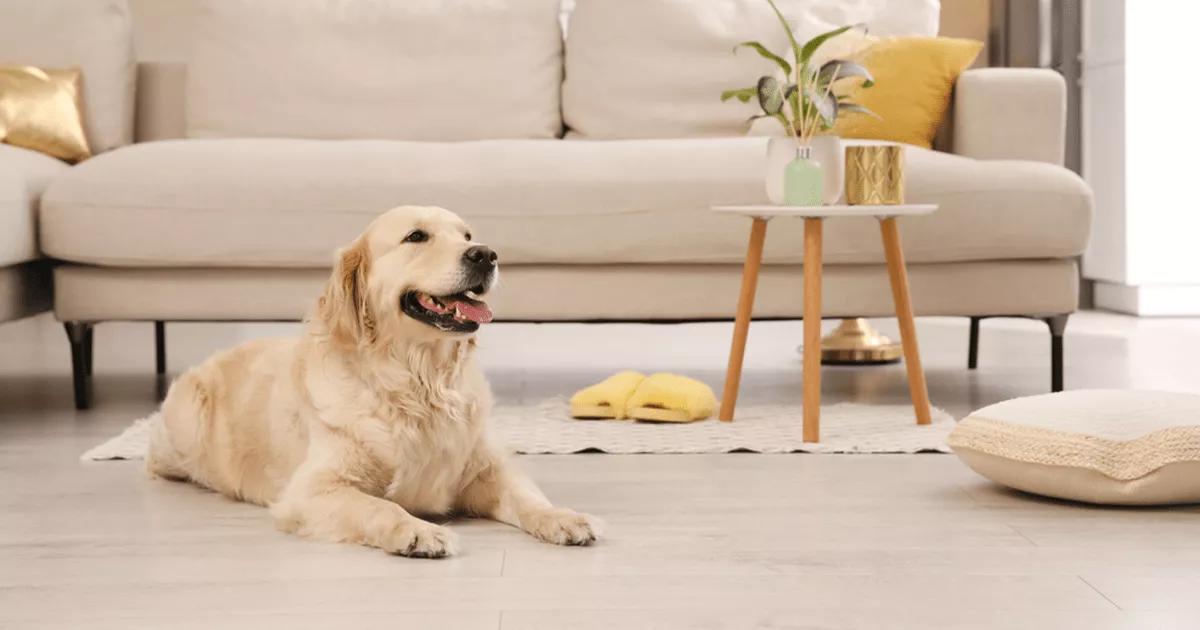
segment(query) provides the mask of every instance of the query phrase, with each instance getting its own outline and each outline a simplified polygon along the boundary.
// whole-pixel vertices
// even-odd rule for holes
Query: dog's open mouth
[[[404,294],[401,299],[401,308],[409,316],[416,320],[444,331],[453,332],[475,332],[481,324],[492,321],[493,315],[488,305],[478,298],[485,291],[481,286],[462,292],[445,296],[436,296],[417,291],[411,291]]]

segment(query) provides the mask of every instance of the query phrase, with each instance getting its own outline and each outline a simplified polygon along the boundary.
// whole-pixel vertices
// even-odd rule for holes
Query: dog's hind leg
[[[194,463],[201,455],[200,451],[204,442],[204,433],[211,423],[212,407],[212,391],[194,368],[178,378],[172,385],[162,405],[158,418],[153,421],[147,456],[147,470],[150,474],[174,480],[195,479]]]
[[[188,472],[182,466],[179,455],[170,444],[170,440],[160,412],[152,421],[150,437],[146,460],[146,471],[152,475],[178,481],[186,481],[189,477]]]

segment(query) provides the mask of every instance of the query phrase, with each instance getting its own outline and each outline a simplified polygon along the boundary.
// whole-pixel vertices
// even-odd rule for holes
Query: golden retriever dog
[[[489,440],[486,423],[493,397],[473,357],[475,332],[493,316],[483,299],[497,279],[497,255],[474,240],[466,224],[454,213],[435,207],[399,207],[377,217],[353,243],[338,252],[334,271],[301,338],[254,341],[218,354],[179,377],[170,388],[153,432],[147,462],[150,473],[172,479],[188,480],[243,501],[268,506],[279,528],[307,537],[364,544],[404,556],[434,558],[456,554],[456,536],[450,529],[421,518],[458,513],[485,517],[515,526],[544,541],[564,545],[588,545],[596,539],[596,528],[589,516],[554,506]]]

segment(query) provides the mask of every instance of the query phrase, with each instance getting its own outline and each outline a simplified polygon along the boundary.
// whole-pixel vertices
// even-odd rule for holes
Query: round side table
[[[768,220],[778,217],[795,217],[804,219],[803,283],[804,287],[803,318],[804,339],[803,368],[803,435],[806,442],[819,442],[821,339],[821,296],[823,221],[830,218],[872,216],[879,220],[896,316],[898,320],[911,396],[918,424],[929,424],[931,420],[930,404],[924,375],[921,367],[906,267],[902,250],[897,217],[929,214],[937,210],[937,205],[918,204],[914,205],[852,205],[797,206],[755,205],[713,207],[716,212],[744,215],[752,219],[748,250],[745,261],[732,342],[719,417],[723,421],[732,421],[739,389],[745,348],[761,264]]]

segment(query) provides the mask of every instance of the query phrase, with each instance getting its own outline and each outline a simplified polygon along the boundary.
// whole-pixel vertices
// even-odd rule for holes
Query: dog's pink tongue
[[[454,305],[464,318],[477,323],[486,323],[491,322],[493,318],[493,314],[489,307],[485,303],[481,302],[465,300],[455,300]]]

